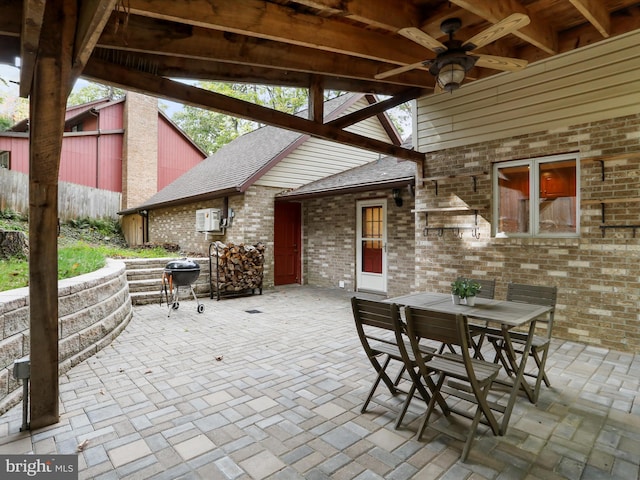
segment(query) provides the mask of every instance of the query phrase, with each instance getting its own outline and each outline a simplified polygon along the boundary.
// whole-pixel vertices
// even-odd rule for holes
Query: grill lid
[[[185,258],[183,259],[173,260],[167,263],[165,267],[165,271],[189,271],[200,270],[199,264],[194,261]]]

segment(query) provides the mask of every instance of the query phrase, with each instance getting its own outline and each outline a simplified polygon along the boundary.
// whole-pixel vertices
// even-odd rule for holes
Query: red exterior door
[[[292,284],[301,282],[301,260],[300,256],[301,234],[301,205],[298,203],[285,203],[275,202],[274,237],[274,285],[281,285]]]

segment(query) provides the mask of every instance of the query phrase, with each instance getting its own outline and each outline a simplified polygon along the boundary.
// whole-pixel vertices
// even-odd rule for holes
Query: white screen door
[[[386,199],[376,199],[374,200],[361,201],[357,203],[357,266],[357,289],[381,292],[386,292],[386,269],[387,265],[386,250]]]

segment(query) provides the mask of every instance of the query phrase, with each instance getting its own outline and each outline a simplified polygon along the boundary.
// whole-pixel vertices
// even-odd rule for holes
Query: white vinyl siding
[[[288,155],[256,181],[255,185],[288,188],[296,188],[307,183],[377,160],[381,156],[377,153],[321,139],[310,138]],[[350,132],[387,142],[391,141],[376,115],[345,129]],[[350,107],[344,114],[359,110],[369,105],[367,101],[361,100]]]
[[[452,93],[431,96],[418,100],[418,113],[414,131],[419,151],[429,152],[528,133],[635,114],[640,110],[640,84],[637,73],[640,68],[640,31],[535,63],[518,72],[509,72],[471,83]]]

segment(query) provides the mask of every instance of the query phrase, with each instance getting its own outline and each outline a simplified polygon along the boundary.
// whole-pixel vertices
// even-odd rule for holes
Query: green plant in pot
[[[451,284],[451,290],[452,300],[455,305],[459,305],[465,293],[464,283],[462,278],[458,278],[453,282]]]
[[[473,280],[461,277],[451,283],[451,289],[452,299],[454,304],[459,304],[463,302],[470,306],[473,306],[475,302],[475,296],[481,289],[481,285]]]

